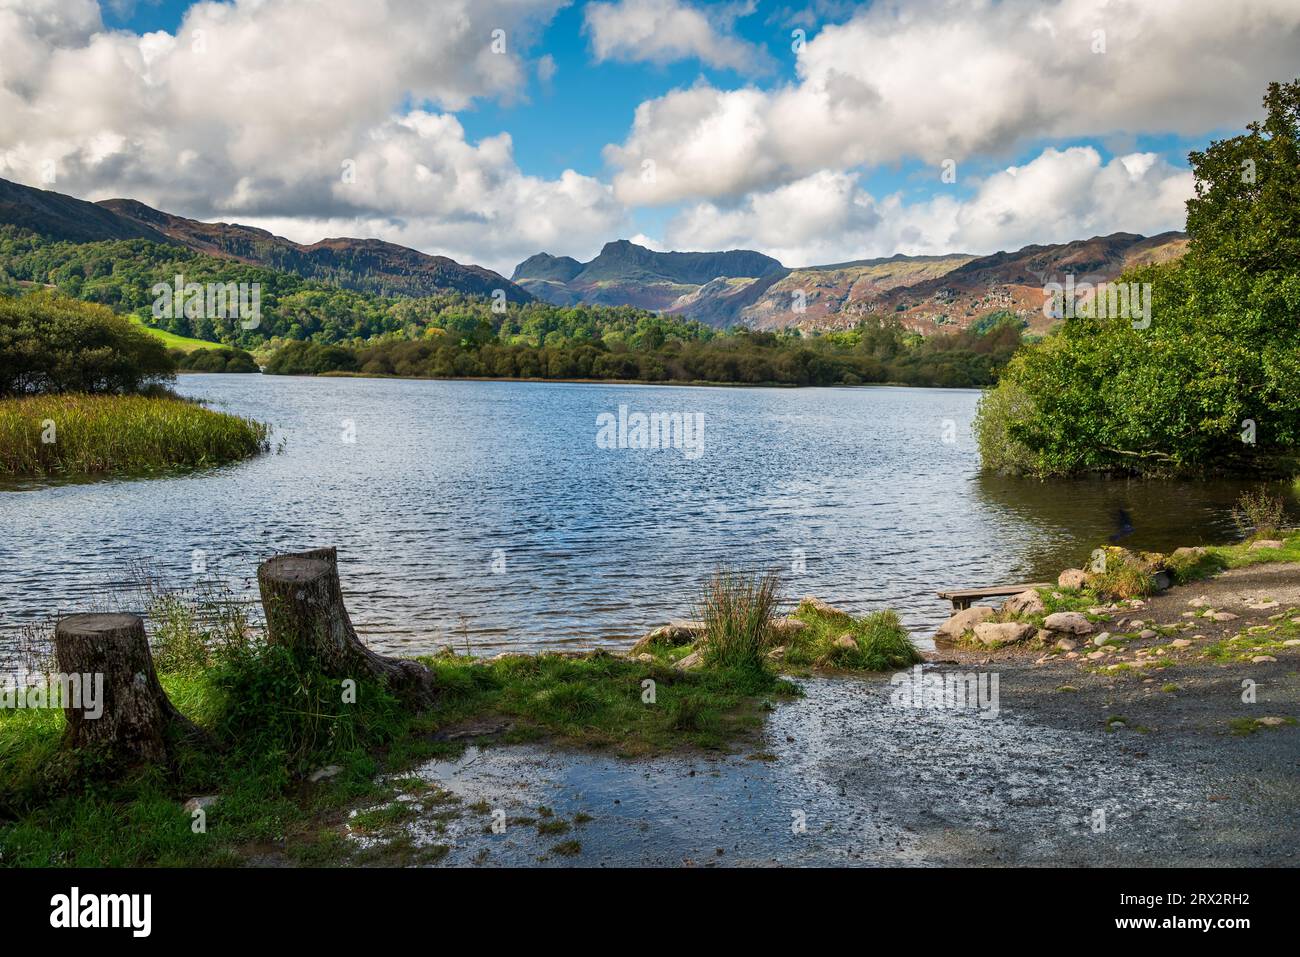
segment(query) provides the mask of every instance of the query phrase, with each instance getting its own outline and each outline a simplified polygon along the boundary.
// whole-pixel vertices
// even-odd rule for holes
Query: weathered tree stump
[[[367,648],[356,635],[343,600],[337,566],[336,548],[331,547],[273,557],[257,568],[261,598],[266,617],[268,641],[299,651],[318,662],[325,675],[347,678],[373,677],[384,682],[389,688],[410,703],[421,707],[434,701],[434,674],[418,662],[381,656]]]
[[[65,697],[63,706],[68,725],[65,746],[91,749],[109,757],[113,762],[128,764],[165,761],[169,755],[169,733],[202,738],[203,732],[174,707],[159,683],[141,617],[130,614],[91,614],[68,615],[56,624],[55,651],[58,670],[62,676],[80,676],[82,690],[80,703]],[[102,700],[96,701],[94,711],[88,705],[98,676],[102,676]]]

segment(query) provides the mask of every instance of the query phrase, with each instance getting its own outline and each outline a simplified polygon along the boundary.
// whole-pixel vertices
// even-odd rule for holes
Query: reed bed
[[[0,476],[90,475],[109,473],[142,473],[226,464],[268,450],[269,427],[256,421],[216,411],[173,396],[59,394],[0,400]]]

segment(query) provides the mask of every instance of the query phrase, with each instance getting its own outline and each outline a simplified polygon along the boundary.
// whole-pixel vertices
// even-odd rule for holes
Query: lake
[[[1230,509],[1240,485],[1091,480],[1045,483],[983,476],[970,426],[979,392],[884,387],[785,389],[214,375],[180,377],[177,391],[273,425],[278,451],[226,468],[156,479],[9,483],[0,494],[0,626],[8,633],[57,613],[106,606],[139,562],[176,585],[215,575],[253,602],[256,562],[278,552],[337,544],[343,587],[354,622],[368,643],[390,653],[416,654],[447,644],[482,655],[510,648],[623,646],[649,628],[690,613],[701,584],[716,566],[780,570],[788,599],[811,593],[856,613],[894,607],[922,645],[950,609],[933,594],[941,587],[1046,579],[1081,561],[1115,529],[1115,510],[1125,507],[1136,529],[1124,545],[1159,549],[1232,540]],[[635,429],[635,413],[682,413],[703,424],[698,449],[616,447],[634,442],[597,442],[599,415],[620,416]]]

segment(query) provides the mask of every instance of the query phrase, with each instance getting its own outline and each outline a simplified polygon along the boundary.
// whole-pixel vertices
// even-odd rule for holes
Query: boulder
[[[1037,591],[1033,589],[1029,589],[1010,598],[1003,604],[1003,611],[1017,615],[1030,616],[1042,614],[1046,611],[1046,607]]]
[[[1043,625],[1048,631],[1078,635],[1087,635],[1093,631],[1093,626],[1081,612],[1058,612],[1048,616],[1044,620]]]
[[[1026,640],[1035,634],[1037,630],[1032,624],[1020,622],[984,622],[975,625],[973,630],[976,638],[984,644],[990,647],[997,647]]]
[[[975,625],[986,621],[994,615],[994,609],[988,606],[972,606],[972,607],[956,612],[937,630],[935,638],[956,641],[968,630],[972,629]]]
[[[678,661],[675,666],[678,670],[685,671],[693,670],[703,666],[703,659],[702,652],[695,651]]]
[[[1076,590],[1083,588],[1087,581],[1087,573],[1079,569],[1070,568],[1062,571],[1058,577],[1058,587],[1063,589]]]
[[[654,629],[637,641],[629,653],[634,655],[649,651],[652,646],[675,647],[691,643],[704,632],[704,623],[697,621],[677,621]]]
[[[823,616],[845,618],[851,618],[852,616],[822,600],[813,596],[806,596],[800,600],[797,610],[801,612],[814,612]]]

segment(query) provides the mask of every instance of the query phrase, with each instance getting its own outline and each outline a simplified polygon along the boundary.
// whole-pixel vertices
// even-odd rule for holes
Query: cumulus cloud
[[[525,55],[562,0],[390,0],[380,8],[347,0],[241,0],[196,4],[187,11],[176,34],[106,31],[93,0],[0,0],[0,176],[92,198],[126,195],[185,216],[300,225],[293,238],[303,238],[306,225],[355,224],[392,239],[392,227],[427,251],[458,254],[506,269],[544,243],[561,252],[569,243],[584,251],[622,223],[625,211],[601,182],[570,171],[551,181],[525,175],[515,162],[508,133],[470,143],[453,112],[485,97],[508,101],[521,95],[532,68]]]
[[[697,198],[722,199],[792,183],[822,169],[844,169],[914,158],[933,163],[985,153],[1003,153],[1036,139],[1160,131],[1196,136],[1255,117],[1267,81],[1292,76],[1300,43],[1300,6],[1292,0],[1184,0],[1156,3],[1133,0],[1010,0],[956,4],[947,0],[881,1],[846,23],[824,27],[798,54],[796,80],[773,89],[721,90],[705,82],[641,103],[626,141],[605,148],[619,198],[632,204],[662,204]]]
[[[769,60],[765,51],[733,35],[732,28],[737,17],[752,12],[752,6],[720,5],[704,10],[679,0],[617,0],[613,2],[590,2],[584,10],[584,30],[590,36],[593,55],[597,61],[614,60],[633,62],[665,63],[694,58],[714,67],[748,70],[767,67]]]
[[[729,208],[706,202],[689,207],[667,224],[666,237],[669,247],[715,249],[748,246],[766,252],[790,266],[814,265],[902,253],[916,255],[964,252],[983,254],[1039,243],[1061,242],[1124,231],[1148,235],[1184,227],[1186,199],[1192,195],[1192,176],[1149,153],[1133,153],[1105,162],[1092,147],[1073,147],[1065,150],[1047,149],[1031,161],[984,178],[968,200],[938,194],[923,202],[907,203],[897,194],[878,200],[859,187],[857,173],[819,171],[794,182],[748,196]]]

